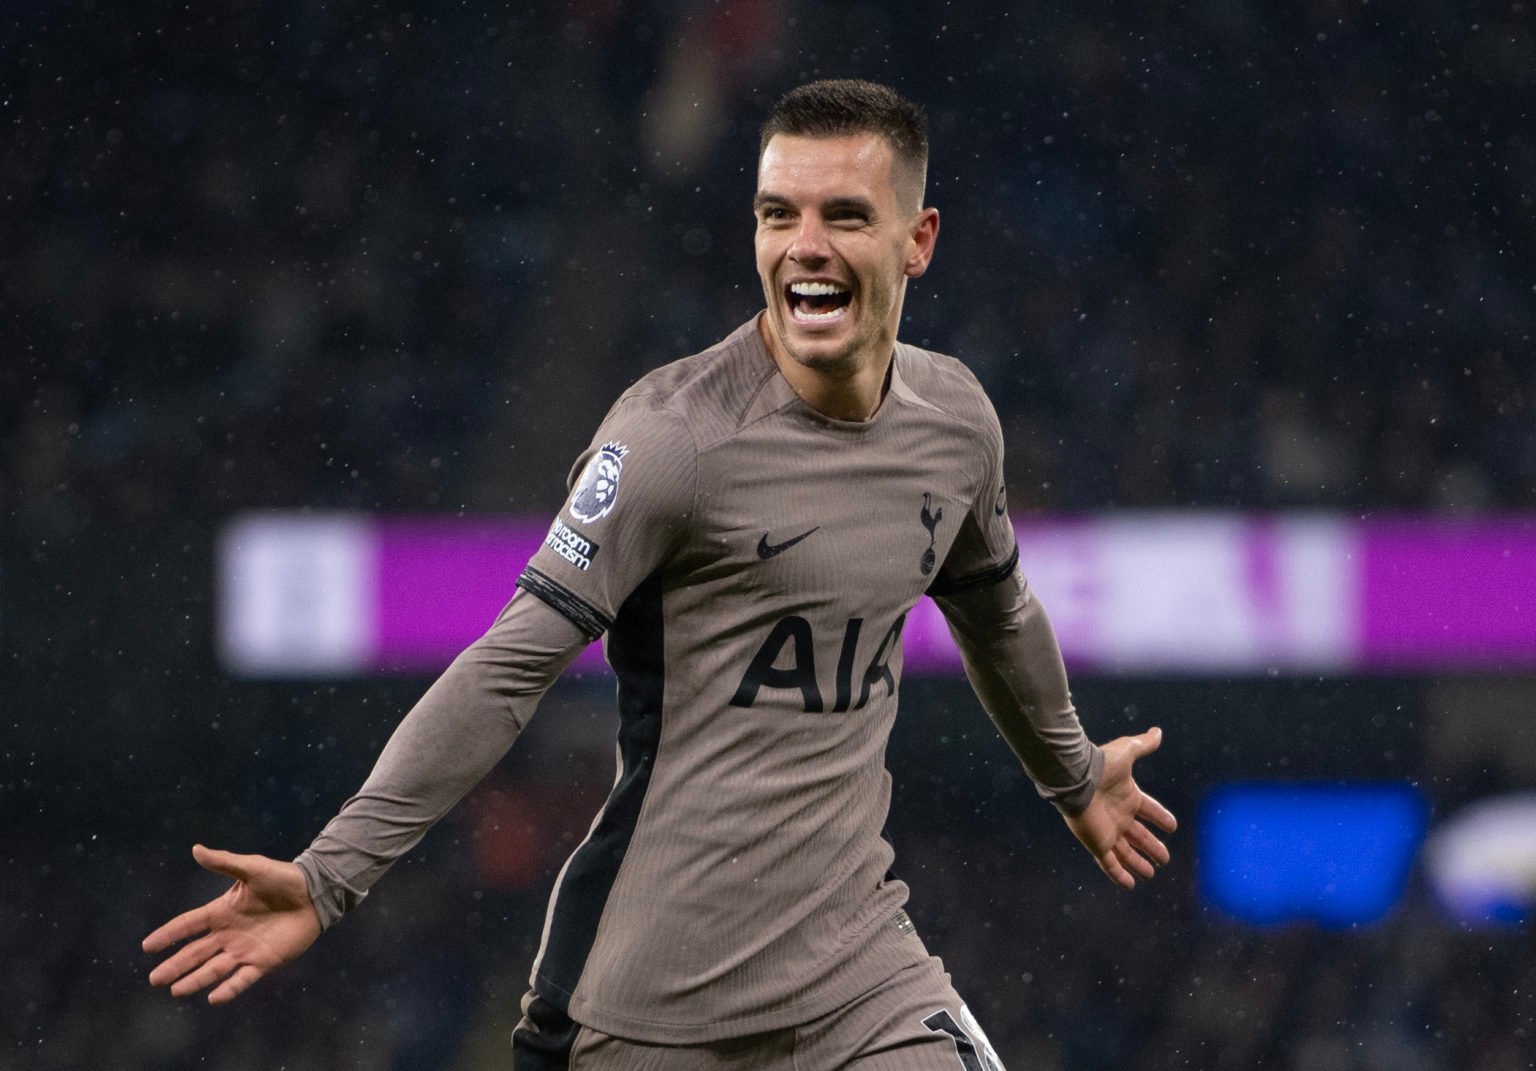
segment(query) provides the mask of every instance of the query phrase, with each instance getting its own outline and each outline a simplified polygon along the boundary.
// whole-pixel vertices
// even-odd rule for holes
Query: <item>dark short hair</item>
[[[811,82],[791,90],[774,105],[762,127],[759,150],[760,158],[772,137],[778,134],[815,137],[835,137],[875,132],[891,144],[896,157],[917,175],[920,186],[926,170],[928,153],[927,120],[922,108],[886,85],[862,80],[840,79]]]

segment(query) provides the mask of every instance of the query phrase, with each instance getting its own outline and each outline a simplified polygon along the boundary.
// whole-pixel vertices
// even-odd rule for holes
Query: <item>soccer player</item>
[[[498,761],[530,718],[538,699],[586,644],[601,636],[619,684],[618,776],[606,803],[558,876],[513,1048],[516,1071],[717,1068],[997,1071],[997,1054],[902,910],[908,888],[889,873],[894,853],[882,835],[891,789],[882,758],[896,712],[904,618],[921,595],[933,597],[947,618],[975,692],[1036,785],[1112,880],[1129,889],[1169,858],[1152,826],[1172,832],[1175,818],[1134,783],[1132,763],[1160,745],[1158,729],[1094,747],[1078,723],[1052,627],[1022,575],[1004,499],[1001,426],[976,380],[958,361],[896,341],[907,280],[924,274],[934,252],[940,215],[923,203],[927,145],[923,113],[886,86],[831,80],[799,87],[778,102],[763,128],[755,203],[756,257],[766,309],[715,346],[646,375],[615,402],[573,472],[570,495],[494,626],[447,669],[398,727],[364,785],[294,863],[194,848],[198,863],[235,880],[226,894],[163,925],[143,942],[150,953],[194,937],[152,971],[150,982],[222,1004],[309,946]]]

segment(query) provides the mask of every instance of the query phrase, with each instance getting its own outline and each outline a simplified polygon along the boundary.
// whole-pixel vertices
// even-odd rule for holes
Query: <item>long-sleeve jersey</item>
[[[1043,795],[1070,813],[1087,804],[1102,769],[1102,756],[1080,730],[1052,629],[1020,573],[1014,535],[1003,504],[1001,429],[980,385],[957,360],[898,343],[884,399],[873,419],[854,423],[825,417],[796,396],[749,322],[717,346],[646,375],[616,402],[572,472],[570,495],[493,628],[456,660],[400,725],[366,783],[299,859],[325,925],[335,920],[499,759],[529,719],[540,696],[586,643],[601,636],[618,682],[617,776],[608,799],[557,878],[531,983],[536,992],[577,1021],[611,1034],[658,1043],[700,1042],[784,1027],[824,1014],[927,955],[904,921],[905,884],[890,874],[894,853],[882,834],[891,793],[883,755],[897,710],[903,622],[925,593],[943,608],[977,693]]]

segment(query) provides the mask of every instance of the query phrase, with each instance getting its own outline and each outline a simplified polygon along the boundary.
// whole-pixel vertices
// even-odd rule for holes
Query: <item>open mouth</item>
[[[786,286],[785,294],[793,319],[801,323],[812,324],[827,323],[842,318],[851,302],[852,294],[851,289],[836,283],[819,281],[793,283]]]

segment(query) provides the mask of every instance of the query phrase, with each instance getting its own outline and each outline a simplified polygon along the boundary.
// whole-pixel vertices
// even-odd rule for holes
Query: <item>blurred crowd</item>
[[[1536,1018],[1536,932],[1530,925],[1472,929],[1448,919],[1417,872],[1386,919],[1338,931],[1295,922],[1260,929],[1228,918],[1198,898],[1198,800],[1209,785],[1255,773],[1251,755],[1280,755],[1317,777],[1417,777],[1443,816],[1458,796],[1501,784],[1497,762],[1472,771],[1423,752],[1418,724],[1435,709],[1404,682],[1262,683],[1090,682],[1077,691],[1088,724],[1103,735],[1125,714],[1171,727],[1165,749],[1145,762],[1141,780],[1182,817],[1171,866],[1130,894],[1111,887],[1028,783],[959,681],[906,681],[905,710],[888,755],[896,787],[890,828],[918,931],[944,962],[1010,1069],[1020,1071],[1529,1071]],[[153,960],[136,947],[150,926],[220,891],[222,879],[197,874],[185,850],[194,838],[251,850],[296,851],[350,790],[415,687],[409,682],[245,691],[243,744],[218,738],[241,729],[184,729],[201,766],[159,774],[148,756],[123,813],[72,826],[68,802],[6,847],[7,892],[20,907],[0,915],[0,1018],[7,1040],[0,1067],[117,1071],[481,1071],[504,1067],[542,925],[544,900],[566,855],[583,836],[611,775],[611,684],[595,680],[561,683],[504,764],[308,954],[224,1008],[174,999],[144,982]],[[1383,730],[1368,714],[1397,711]],[[1243,709],[1268,731],[1232,716]]]
[[[1536,362],[1530,328],[1536,261],[1529,99],[1536,82],[1536,39],[1520,5],[1262,5],[1211,0],[1136,5],[1099,20],[1066,3],[989,8],[947,18],[914,4],[573,0],[508,11],[243,2],[194,15],[155,5],[44,4],[11,31],[0,169],[8,205],[0,220],[4,363],[0,363],[0,507],[34,537],[258,506],[336,505],[409,510],[549,508],[568,464],[615,394],[649,367],[707,346],[761,306],[749,248],[756,124],[776,93],[814,75],[887,79],[928,106],[934,131],[930,199],[945,215],[936,267],[909,292],[906,337],[966,358],[999,403],[1009,433],[1011,501],[1032,508],[1091,510],[1120,506],[1490,510],[1536,503]]]
[[[211,7],[43,0],[0,26],[0,719],[7,726],[0,790],[6,881],[0,895],[1,1068],[465,1068],[501,1066],[551,877],[607,784],[611,727],[512,753],[514,794],[488,786],[368,905],[277,985],[216,1013],[147,990],[137,939],[196,895],[186,844],[223,837],[231,849],[296,852],[353,786],[421,682],[288,689],[228,681],[212,661],[209,550],[219,521],[248,507],[547,514],[609,401],[647,369],[712,344],[762,305],[750,251],[757,124],[774,96],[808,78],[852,75],[890,82],[927,106],[933,131],[929,197],[944,219],[934,268],[908,290],[905,339],[963,357],[997,402],[1007,437],[1010,502],[1022,510],[1095,511],[1126,507],[1471,512],[1536,509],[1536,134],[1536,35],[1527,5],[1186,0],[1088,9],[1068,3],[948,6],[793,0],[570,0],[517,7],[236,1]],[[1197,904],[1187,860],[1135,898],[1111,892],[993,747],[986,765],[934,771],[931,747],[893,745],[916,919],[1014,1068],[1529,1070],[1536,1020],[1531,927],[1489,935],[1446,927],[1420,890],[1382,927],[1351,934],[1241,929]],[[1167,769],[1172,804],[1192,804],[1218,745],[1197,737]],[[1412,683],[1378,708],[1411,739],[1431,703]],[[1365,725],[1366,776],[1421,776],[1406,748],[1383,751]],[[1261,684],[1234,684],[1212,711],[1247,710]],[[599,719],[609,696],[578,694],[566,714]],[[1344,702],[1306,708],[1326,737]],[[1297,713],[1271,695],[1263,718],[1278,725]],[[1449,771],[1488,784],[1488,766]],[[1122,681],[1107,710],[1141,687]]]

